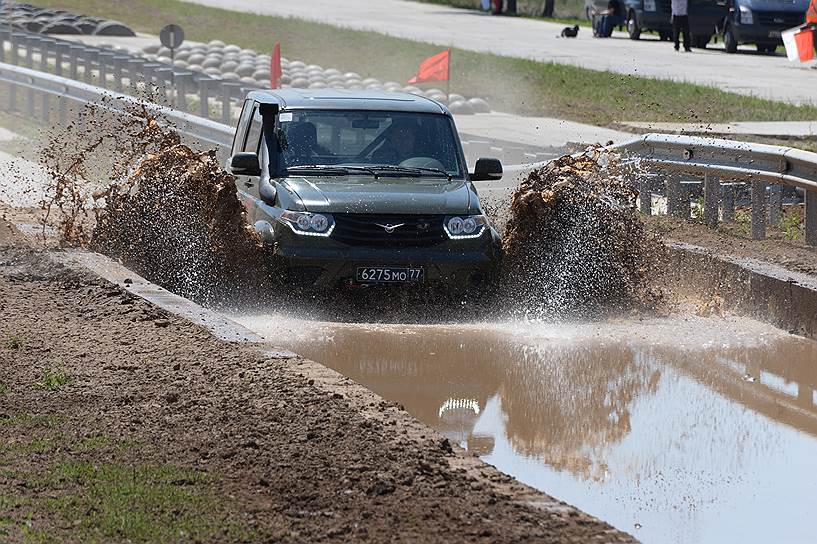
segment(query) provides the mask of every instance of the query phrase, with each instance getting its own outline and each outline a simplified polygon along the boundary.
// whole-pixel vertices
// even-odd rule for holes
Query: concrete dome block
[[[458,100],[456,101],[452,101],[448,106],[449,109],[453,114],[466,115],[474,114],[475,112],[472,106],[469,105],[466,101],[462,100]]]
[[[234,70],[238,67],[238,63],[234,61],[226,60],[228,61],[223,61],[220,66],[223,73],[224,72],[234,72]]]
[[[484,99],[475,97],[466,101],[471,106],[475,113],[489,113],[491,110],[490,105]]]
[[[201,64],[205,69],[212,68],[219,68],[222,62],[220,58],[208,57]]]
[[[307,88],[310,84],[309,80],[305,78],[299,77],[300,78],[296,78],[291,81],[291,86],[295,88]]]
[[[223,72],[221,76],[223,80],[235,81],[239,81],[241,77],[237,74],[233,72]]]
[[[251,77],[255,70],[255,66],[248,64],[240,64],[234,71],[242,77]]]

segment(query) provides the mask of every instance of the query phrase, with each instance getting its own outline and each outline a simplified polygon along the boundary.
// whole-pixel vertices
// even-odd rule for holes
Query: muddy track
[[[88,466],[170,466],[204,476],[170,481],[186,493],[209,498],[205,511],[189,505],[157,513],[156,531],[178,519],[208,518],[173,540],[232,541],[242,540],[341,541],[629,542],[633,539],[608,525],[526,487],[460,451],[398,407],[320,365],[301,359],[271,359],[252,346],[221,343],[204,330],[170,315],[104,280],[66,270],[20,244],[5,227],[0,233],[0,325],[5,340],[0,346],[0,381],[8,391],[0,396],[0,424],[4,444],[0,451],[0,498],[4,503],[2,537],[18,543],[33,531],[55,541],[124,540],[130,535],[102,523],[104,505],[94,504],[94,482],[80,477],[47,477],[67,463],[84,463]],[[44,371],[60,367],[71,380],[52,392],[42,386]],[[80,519],[66,519],[71,505],[93,504]],[[97,447],[84,447],[93,438]]]

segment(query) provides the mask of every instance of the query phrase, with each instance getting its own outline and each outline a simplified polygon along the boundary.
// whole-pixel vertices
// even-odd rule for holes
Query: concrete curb
[[[748,258],[742,258],[716,253],[702,247],[671,241],[668,245],[670,257],[665,269],[666,279],[681,288],[709,296],[717,294],[723,297],[727,308],[743,313],[787,331],[817,340],[817,277],[789,270],[777,265]]]

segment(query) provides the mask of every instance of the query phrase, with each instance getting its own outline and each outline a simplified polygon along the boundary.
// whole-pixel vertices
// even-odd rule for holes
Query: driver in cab
[[[372,161],[378,164],[398,165],[406,160],[417,156],[418,152],[417,139],[418,126],[410,121],[397,121],[390,126],[387,130],[383,144],[372,154]]]

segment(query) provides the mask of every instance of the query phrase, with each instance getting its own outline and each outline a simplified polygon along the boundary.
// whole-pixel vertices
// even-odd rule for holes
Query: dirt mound
[[[651,285],[650,276],[656,269],[663,249],[658,240],[646,232],[635,205],[638,193],[627,180],[634,174],[630,167],[622,164],[617,156],[599,149],[592,149],[579,156],[564,156],[529,174],[514,193],[503,240],[505,257],[501,290],[505,298],[520,301],[520,310],[530,317],[572,314],[596,314],[602,310],[617,310],[653,308],[663,299],[660,292]]]
[[[214,151],[198,152],[183,144],[174,128],[143,109],[135,109],[126,116],[110,116],[102,108],[90,107],[79,115],[71,130],[54,133],[44,151],[42,159],[53,179],[54,199],[46,205],[46,218],[54,206],[61,210],[60,231],[62,244],[86,247],[118,259],[140,274],[179,294],[204,302],[219,302],[232,297],[237,292],[257,292],[271,281],[262,244],[256,233],[246,222],[244,209],[238,199],[234,178],[222,169]]]

